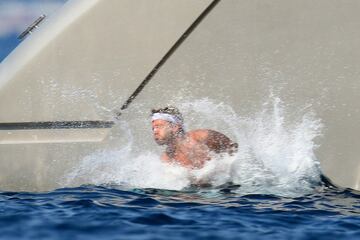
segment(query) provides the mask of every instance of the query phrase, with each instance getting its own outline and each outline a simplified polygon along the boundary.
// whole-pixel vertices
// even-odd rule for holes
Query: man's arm
[[[161,160],[164,162],[169,163],[171,160],[167,153],[165,151],[161,156]]]

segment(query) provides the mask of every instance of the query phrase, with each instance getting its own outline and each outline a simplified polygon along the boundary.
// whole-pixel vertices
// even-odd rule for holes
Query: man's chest
[[[195,142],[188,142],[184,144],[176,147],[174,154],[174,159],[179,163],[186,166],[190,165],[194,166],[198,166],[203,164],[204,162],[205,161],[209,159],[208,152],[209,154],[209,150],[206,145],[197,143]]]

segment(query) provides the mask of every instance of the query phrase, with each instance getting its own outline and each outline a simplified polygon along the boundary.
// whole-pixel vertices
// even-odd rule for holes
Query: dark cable
[[[125,110],[138,95],[153,77],[157,72],[178,48],[184,41],[193,31],[199,24],[208,14],[220,1],[221,0],[214,0],[199,16],[182,35],[175,43],[170,49],[158,63],[151,71],[141,83],[133,93],[120,108],[120,111],[116,112],[117,117],[118,117],[122,114],[121,111]]]

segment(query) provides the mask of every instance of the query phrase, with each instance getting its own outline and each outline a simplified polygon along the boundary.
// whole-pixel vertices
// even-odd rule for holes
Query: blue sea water
[[[0,239],[182,239],[360,239],[360,193],[353,190],[337,188],[331,186],[314,189],[313,193],[298,197],[281,197],[273,195],[255,194],[241,195],[241,187],[232,185],[215,188],[190,188],[180,191],[174,191],[154,189],[126,189],[119,186],[105,186],[86,185],[76,188],[63,188],[48,192],[37,193],[27,192],[0,192]]]

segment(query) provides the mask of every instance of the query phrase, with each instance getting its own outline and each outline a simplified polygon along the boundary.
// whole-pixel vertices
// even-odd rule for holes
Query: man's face
[[[167,121],[159,119],[157,120],[152,121],[152,127],[154,140],[155,140],[157,144],[162,145],[169,143],[170,140],[173,139],[173,138],[175,134],[175,128],[172,124]]]

